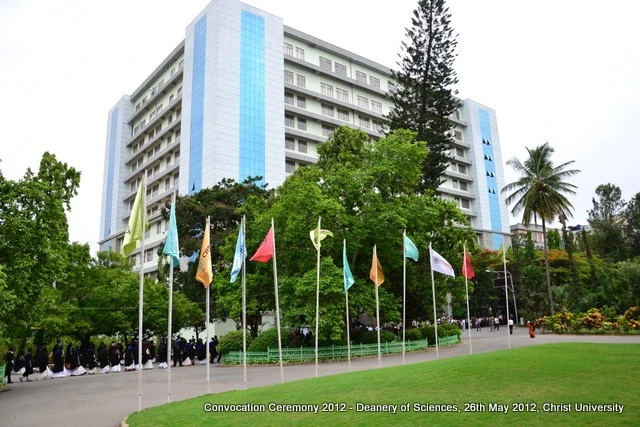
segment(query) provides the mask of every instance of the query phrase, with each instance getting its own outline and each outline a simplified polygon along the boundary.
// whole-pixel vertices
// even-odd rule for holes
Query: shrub
[[[592,329],[598,329],[602,326],[605,319],[605,315],[604,317],[597,308],[593,308],[588,311],[583,320],[582,323],[585,327]]]
[[[461,331],[460,327],[456,324],[452,323],[446,323],[438,325],[438,335],[441,337],[455,336],[456,334],[459,338]]]
[[[415,328],[410,328],[412,329],[407,329],[405,332],[405,339],[408,341],[418,341],[424,339],[419,329]]]
[[[356,344],[375,344],[378,342],[377,337],[377,331],[364,331],[358,334],[356,340],[355,338],[353,342]],[[383,343],[388,342],[392,342],[396,340],[396,336],[392,331],[381,330],[380,333],[380,342]]]
[[[261,331],[259,335],[253,340],[251,344],[248,348],[248,351],[257,352],[266,352],[270,348],[278,348],[278,337],[277,328],[271,328],[266,330]]]
[[[232,351],[242,351],[243,343],[243,330],[238,330],[236,331],[232,331],[227,333],[220,338],[219,343],[217,349],[219,353],[224,355]],[[252,338],[250,333],[247,333],[247,348],[249,348]]]
[[[423,326],[419,328],[419,330],[421,334],[423,339],[427,338],[429,345],[435,345],[435,328],[431,325],[427,325],[429,326]]]

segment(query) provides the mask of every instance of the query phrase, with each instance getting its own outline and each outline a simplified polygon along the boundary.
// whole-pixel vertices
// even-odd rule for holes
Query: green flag
[[[417,262],[419,258],[419,254],[418,250],[416,246],[410,238],[405,235],[404,238],[404,256],[412,259]]]
[[[144,224],[145,222],[144,231],[142,225],[145,212],[145,181],[143,177],[138,189],[138,190],[130,216],[128,226],[124,236],[123,245],[121,251],[124,256],[129,256],[132,251],[138,246],[138,242],[142,240],[145,232],[149,229],[149,222],[145,219]]]

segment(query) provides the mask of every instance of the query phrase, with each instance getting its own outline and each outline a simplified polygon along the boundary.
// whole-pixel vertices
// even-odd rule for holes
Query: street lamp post
[[[515,314],[516,317],[515,322],[519,322],[515,292],[511,273],[507,271],[506,273],[510,283],[509,284],[508,289],[511,289],[514,304]],[[503,273],[505,272],[499,271],[486,270],[494,275],[492,281],[494,288],[502,288],[502,285],[495,286],[495,281],[504,279]]]

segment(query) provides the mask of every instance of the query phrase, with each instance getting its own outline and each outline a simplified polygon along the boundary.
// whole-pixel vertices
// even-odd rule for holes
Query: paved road
[[[119,425],[120,421],[130,413],[136,411],[138,403],[137,382],[137,373],[128,372],[116,374],[95,375],[25,383],[17,383],[0,393],[0,426],[44,426],[48,427],[90,425],[94,427]],[[624,343],[640,344],[640,336],[579,336],[539,335],[534,339],[529,339],[526,328],[516,328],[510,339],[512,348],[548,343],[569,342]],[[172,369],[172,400],[176,401],[207,394],[205,366],[195,366]],[[156,369],[143,372],[143,408],[157,406],[166,403],[167,381],[167,370]],[[226,367],[211,364],[212,393],[243,389],[243,372],[241,367]],[[506,327],[497,332],[485,328],[480,332],[472,331],[471,343],[474,354],[509,348]],[[259,366],[248,368],[248,388],[280,383],[280,367]],[[314,377],[315,365],[284,366],[285,382]],[[462,344],[440,349],[439,358],[469,355],[468,337],[465,333]],[[346,361],[319,364],[319,375],[323,376],[349,372]],[[436,351],[432,349],[424,352],[406,354],[406,364],[436,360]],[[378,366],[377,358],[352,360],[352,371],[373,369]],[[402,356],[389,356],[382,359],[382,367],[402,365]]]

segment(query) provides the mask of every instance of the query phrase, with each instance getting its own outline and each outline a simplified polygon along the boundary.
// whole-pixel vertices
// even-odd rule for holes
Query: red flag
[[[274,253],[275,242],[274,239],[274,229],[272,225],[264,240],[256,252],[250,260],[260,262],[268,262],[272,257]]]
[[[468,252],[465,251],[464,254],[463,260],[462,273],[467,279],[472,279],[475,275],[475,273],[472,266]]]

